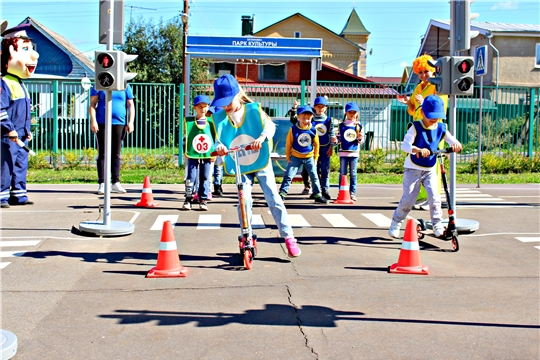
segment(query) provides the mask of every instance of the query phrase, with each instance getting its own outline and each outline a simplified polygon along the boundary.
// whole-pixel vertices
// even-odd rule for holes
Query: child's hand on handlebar
[[[457,142],[458,143],[453,144],[451,147],[454,153],[455,151],[456,153],[461,151],[462,149],[462,147],[461,143]]]
[[[228,152],[226,147],[224,145],[220,144],[218,144],[215,149],[218,155],[222,156],[227,155]]]
[[[251,149],[256,151],[260,149],[262,147],[262,143],[266,140],[266,136],[263,134],[259,136],[254,142],[249,145],[251,145]]]

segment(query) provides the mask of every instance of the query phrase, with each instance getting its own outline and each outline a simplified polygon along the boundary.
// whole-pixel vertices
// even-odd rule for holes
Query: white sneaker
[[[444,235],[445,229],[442,225],[441,225],[434,227],[433,232],[435,237],[439,238]]]
[[[423,200],[416,203],[413,207],[413,209],[418,210],[424,210],[428,211],[429,209],[429,203],[427,200]]]
[[[111,193],[126,193],[127,191],[123,188],[119,182],[118,182],[112,185]]]
[[[103,195],[104,193],[104,183],[100,183],[98,187],[97,194],[99,195]]]
[[[393,220],[392,221],[391,225],[388,231],[389,236],[390,236],[397,239],[400,237],[400,230],[402,222],[397,222]]]

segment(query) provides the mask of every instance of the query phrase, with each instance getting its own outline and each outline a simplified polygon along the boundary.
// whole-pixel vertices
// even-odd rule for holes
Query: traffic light
[[[436,86],[436,90],[437,94],[451,94],[451,78],[450,80],[451,73],[451,57],[447,56],[439,58],[434,62],[428,61],[429,65],[435,68],[434,77],[429,78],[428,81]]]
[[[452,39],[454,46],[454,51],[464,51],[470,49],[470,39],[478,36],[479,31],[470,31],[471,21],[477,18],[479,14],[470,12],[471,3],[476,0],[451,0],[451,24],[453,28],[454,38]]]
[[[115,51],[109,50],[107,51],[96,51],[95,56],[95,86],[96,90],[114,91],[123,90],[127,87],[127,81],[131,80],[138,74],[127,72],[127,64],[137,58],[137,55],[130,55],[120,51]]]
[[[454,56],[450,59],[452,59],[452,95],[472,95],[474,91],[474,61],[473,57],[465,56]]]
[[[116,90],[118,80],[117,67],[118,63],[119,51],[95,51],[95,86],[96,90]]]
[[[137,76],[137,73],[132,73],[127,71],[127,67],[128,63],[134,61],[139,55],[132,55],[123,53],[125,52],[120,52],[119,65],[118,73],[119,75],[118,81],[119,81],[118,87],[122,87],[117,90],[125,90],[128,81],[131,80]]]

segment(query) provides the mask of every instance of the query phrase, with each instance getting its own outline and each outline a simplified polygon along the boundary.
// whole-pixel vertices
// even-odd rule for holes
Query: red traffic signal
[[[472,60],[471,62],[470,59],[465,59],[457,63],[456,66],[456,67],[458,71],[462,74],[466,74],[470,72],[473,66]]]
[[[114,60],[112,56],[110,54],[106,53],[102,53],[98,55],[97,60],[99,64],[102,68],[107,69],[113,66],[114,64]]]

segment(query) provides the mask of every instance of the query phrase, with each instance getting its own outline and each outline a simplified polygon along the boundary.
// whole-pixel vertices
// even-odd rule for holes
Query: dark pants
[[[122,142],[126,134],[126,125],[112,125],[111,134],[111,176],[112,184],[120,181],[121,154]],[[105,183],[104,175],[105,153],[105,124],[98,124],[98,131],[96,135],[98,147],[97,170],[98,176],[98,183]]]
[[[26,186],[26,179],[28,167],[28,153],[17,144],[10,140],[6,137],[2,137],[1,144],[0,167],[1,168],[0,203],[6,203],[17,204],[28,201]],[[24,139],[24,143],[27,145],[28,141]]]

